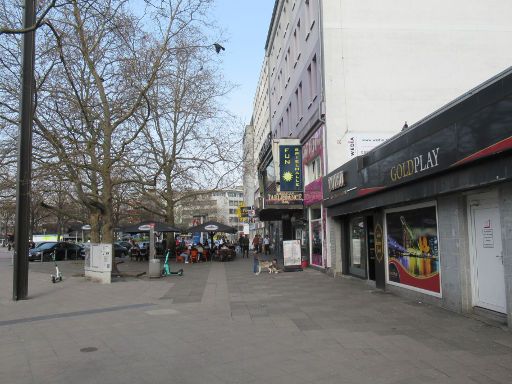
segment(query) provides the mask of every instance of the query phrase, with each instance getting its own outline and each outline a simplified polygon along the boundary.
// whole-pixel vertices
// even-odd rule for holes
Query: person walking
[[[242,257],[243,259],[245,255],[248,259],[249,257],[249,239],[247,233],[241,240],[242,246]]]
[[[260,239],[259,234],[256,234],[252,242],[255,253],[259,253],[260,251]]]
[[[265,235],[264,239],[263,240],[264,254],[266,255],[270,255],[270,242],[269,235]]]

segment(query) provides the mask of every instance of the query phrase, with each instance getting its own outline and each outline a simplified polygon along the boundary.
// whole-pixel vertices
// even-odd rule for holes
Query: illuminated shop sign
[[[268,194],[265,199],[265,206],[272,205],[299,205],[303,204],[303,193],[299,192],[280,192],[282,193]]]
[[[280,145],[279,148],[280,174],[280,190],[283,192],[288,191],[286,192],[303,191],[302,173],[302,147],[299,145]]]

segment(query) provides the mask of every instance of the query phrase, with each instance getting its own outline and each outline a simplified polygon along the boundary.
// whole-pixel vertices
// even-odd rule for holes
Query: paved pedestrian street
[[[30,263],[29,300],[12,302],[12,268],[10,256],[3,248],[0,252],[0,383],[152,383],[317,383],[462,383],[512,383],[512,335],[504,326],[454,313],[377,290],[354,278],[333,278],[310,268],[302,272],[253,275],[252,258],[220,263],[179,264],[185,271],[184,276],[171,276],[160,279],[136,278],[127,273],[106,286],[86,281],[80,276],[82,264],[76,261],[59,262],[65,279],[61,283],[51,284],[52,263]],[[144,264],[127,261],[119,266],[124,272],[144,269]]]

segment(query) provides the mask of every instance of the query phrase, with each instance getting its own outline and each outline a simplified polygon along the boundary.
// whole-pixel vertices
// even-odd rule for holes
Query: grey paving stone
[[[302,272],[255,276],[251,273],[252,259],[238,259],[229,263],[206,263],[181,265],[186,274],[180,279],[125,279],[106,286],[92,284],[70,274],[79,267],[75,264],[63,265],[66,278],[62,285],[49,284],[46,265],[31,267],[29,287],[31,299],[16,304],[9,299],[12,269],[0,262],[0,332],[0,383],[124,383],[358,383],[386,384],[413,383],[512,383],[512,335],[508,332],[480,321],[372,289],[357,279],[333,279],[318,271],[308,270]],[[95,346],[96,352],[84,353],[80,349]],[[127,263],[121,266],[137,269],[140,265]],[[147,307],[129,307],[140,303],[151,304]]]

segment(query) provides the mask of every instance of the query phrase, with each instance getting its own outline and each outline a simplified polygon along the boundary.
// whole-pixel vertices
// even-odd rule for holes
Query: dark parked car
[[[129,253],[129,249],[117,243],[114,243],[114,256],[117,257],[124,257],[128,255]]]
[[[129,252],[130,251],[126,248],[122,246],[117,243],[114,243],[114,257],[123,257],[128,256]],[[87,249],[91,248],[90,247],[90,243],[84,243],[82,244],[83,252],[83,257],[85,257],[86,248]]]
[[[115,244],[119,245],[126,248],[129,251],[132,246],[132,244],[130,242],[126,241],[117,241]]]
[[[156,242],[155,245],[155,255],[162,255],[164,254],[163,249],[161,242]],[[140,249],[142,250],[144,249],[147,253],[150,242],[141,242],[138,244]]]
[[[74,260],[83,258],[82,249],[79,245],[73,243],[63,242],[45,242],[34,248],[29,250],[29,255],[28,257],[29,261],[41,261],[41,257],[43,261],[52,261],[54,252],[56,260],[62,260],[69,259]]]

